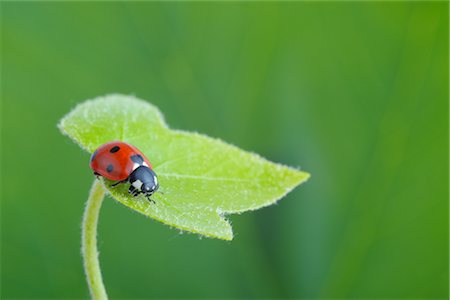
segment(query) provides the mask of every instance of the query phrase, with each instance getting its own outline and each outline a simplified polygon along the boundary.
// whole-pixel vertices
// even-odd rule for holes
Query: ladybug
[[[157,177],[149,161],[142,152],[135,147],[126,143],[118,141],[114,141],[101,145],[92,155],[90,161],[90,168],[94,171],[94,175],[101,176],[113,181],[118,181],[112,185],[112,187],[122,183],[131,183],[128,192],[135,197],[142,193],[150,201],[155,202],[149,197],[158,190],[159,186]]]

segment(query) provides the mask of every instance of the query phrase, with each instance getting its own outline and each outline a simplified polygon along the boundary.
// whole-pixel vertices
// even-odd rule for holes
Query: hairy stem
[[[98,258],[97,241],[96,234],[97,236],[97,226],[100,209],[104,198],[105,192],[104,188],[99,180],[94,180],[85,209],[84,214],[82,228],[82,252],[84,263],[84,268],[91,296],[92,299],[99,300],[107,299],[107,296],[105,288],[103,284],[100,266]]]

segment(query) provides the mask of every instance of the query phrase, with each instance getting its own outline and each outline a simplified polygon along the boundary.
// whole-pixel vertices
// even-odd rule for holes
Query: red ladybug
[[[136,196],[140,194],[144,194],[148,200],[153,201],[149,198],[159,187],[157,177],[153,170],[150,163],[143,153],[133,146],[123,142],[117,141],[108,143],[102,145],[91,155],[90,166],[95,175],[104,177],[110,180],[119,181],[111,186],[128,182],[130,183],[129,192],[131,195]]]

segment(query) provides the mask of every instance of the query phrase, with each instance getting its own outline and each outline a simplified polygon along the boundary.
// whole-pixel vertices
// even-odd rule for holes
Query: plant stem
[[[83,218],[82,229],[82,252],[84,263],[84,268],[91,296],[92,299],[99,300],[108,299],[105,288],[103,284],[100,266],[98,258],[97,241],[96,237],[97,233],[97,226],[100,209],[104,198],[105,192],[104,188],[99,180],[94,180],[86,205]]]

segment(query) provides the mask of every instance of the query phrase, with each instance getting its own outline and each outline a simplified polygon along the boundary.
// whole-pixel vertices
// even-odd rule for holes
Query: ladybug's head
[[[143,183],[141,189],[142,193],[143,193],[148,196],[150,196],[155,192],[156,192],[159,187],[159,186],[157,183],[156,177],[153,177],[154,181],[152,182]]]
[[[156,174],[149,167],[145,166],[140,166],[130,174],[129,181],[135,188],[139,190],[139,192],[144,194],[147,196],[151,196],[159,187],[158,180]]]

